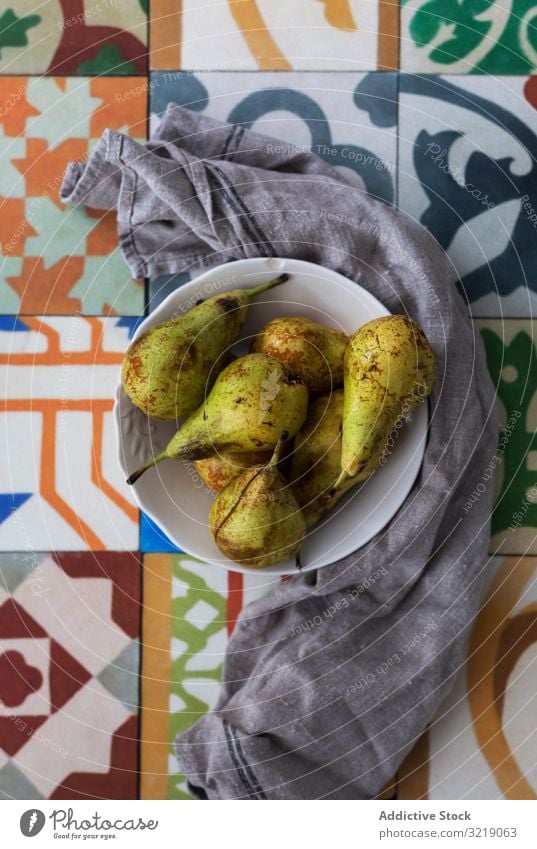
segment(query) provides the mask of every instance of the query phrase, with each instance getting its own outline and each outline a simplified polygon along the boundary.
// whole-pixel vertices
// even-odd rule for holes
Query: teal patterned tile
[[[192,275],[187,271],[172,275],[164,275],[149,281],[149,300],[148,307],[150,312],[154,309],[173,292],[182,285],[190,280]]]
[[[248,127],[280,140],[293,151],[311,149],[327,162],[340,170],[348,180],[384,201],[393,202],[395,185],[397,98],[397,78],[395,74],[321,73],[254,73],[221,71],[195,74],[175,73],[153,74],[151,78],[150,101],[153,128],[169,102],[175,103],[222,120]]]
[[[537,120],[537,78],[465,76],[438,77],[403,74],[400,78],[398,198],[401,209],[433,233],[453,262],[453,274],[474,316],[520,318],[532,316],[537,308]]]

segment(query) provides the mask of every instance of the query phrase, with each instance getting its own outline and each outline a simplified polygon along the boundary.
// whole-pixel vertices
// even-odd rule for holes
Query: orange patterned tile
[[[65,207],[58,198],[67,162],[85,159],[107,125],[129,132],[140,140],[145,138],[147,85],[144,78],[109,77],[100,79],[0,77],[0,124],[5,132],[0,138],[3,159],[0,234],[2,257],[0,264],[0,312],[67,314],[79,311],[88,314],[140,315],[144,308],[144,288],[132,278],[119,250],[115,215]],[[135,96],[127,96],[134,87]]]

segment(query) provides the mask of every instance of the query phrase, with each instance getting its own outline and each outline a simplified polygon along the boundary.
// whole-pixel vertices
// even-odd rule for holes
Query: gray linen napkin
[[[242,612],[228,647],[218,707],[177,738],[177,757],[191,784],[210,799],[353,799],[374,797],[395,772],[444,699],[464,658],[465,638],[478,607],[486,559],[492,494],[486,471],[495,450],[498,432],[493,388],[487,372],[482,345],[453,282],[454,274],[448,260],[432,237],[400,213],[346,184],[341,176],[312,154],[299,152],[243,128],[224,125],[178,107],[170,107],[152,141],[143,147],[122,135],[107,130],[87,165],[71,164],[61,193],[65,202],[117,210],[121,246],[134,276],[147,276],[212,265],[233,258],[277,256],[302,258],[334,269],[368,289],[394,313],[406,313],[420,322],[438,357],[438,379],[430,404],[430,434],[421,472],[409,496],[388,527],[363,548],[333,565],[283,582]],[[480,496],[467,513],[464,504],[477,486]]]

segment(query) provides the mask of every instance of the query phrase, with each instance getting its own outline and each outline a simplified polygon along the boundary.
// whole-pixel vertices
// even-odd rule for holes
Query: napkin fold
[[[353,799],[374,797],[391,778],[440,706],[464,660],[466,637],[479,605],[486,564],[492,494],[487,468],[496,451],[498,429],[493,387],[487,371],[482,344],[454,282],[455,270],[432,236],[402,213],[370,197],[313,154],[237,126],[226,125],[176,106],[170,106],[153,138],[144,146],[117,132],[106,131],[87,164],[70,164],[62,188],[63,202],[117,212],[121,248],[134,277],[197,269],[244,257],[295,257],[329,267],[365,287],[393,313],[407,313],[422,326],[438,358],[438,379],[430,401],[430,430],[422,468],[408,498],[387,527],[359,551],[325,568],[292,577],[243,610],[227,648],[220,695],[215,709],[177,737],[176,750],[180,765],[198,796],[214,799]]]

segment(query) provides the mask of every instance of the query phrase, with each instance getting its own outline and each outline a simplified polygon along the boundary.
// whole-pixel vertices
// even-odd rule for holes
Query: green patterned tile
[[[537,2],[533,0],[514,0],[508,3],[497,0],[401,0],[401,70],[422,73],[479,73],[500,75],[531,74],[537,65]]]
[[[499,436],[498,451],[493,470],[484,470],[483,474],[496,473],[497,496],[492,519],[491,553],[516,554],[537,554],[537,360],[535,344],[535,322],[527,320],[511,320],[505,321],[484,319],[477,322],[485,345],[489,369],[496,386],[502,413],[503,429]]]

